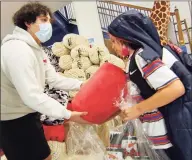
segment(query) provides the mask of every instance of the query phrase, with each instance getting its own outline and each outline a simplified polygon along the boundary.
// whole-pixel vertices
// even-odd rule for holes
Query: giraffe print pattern
[[[160,37],[161,45],[163,46],[168,44],[168,34],[167,36],[168,30],[168,25],[170,21],[170,1],[163,1],[157,0],[154,2],[154,6],[153,6],[150,18],[151,18],[153,22],[157,29],[158,33]]]

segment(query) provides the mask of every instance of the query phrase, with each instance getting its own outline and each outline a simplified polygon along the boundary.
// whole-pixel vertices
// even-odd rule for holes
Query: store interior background
[[[68,33],[77,33],[91,39],[94,39],[94,42],[102,44],[104,41],[105,33],[101,27],[101,18],[98,14],[98,6],[95,0],[89,1],[68,1],[62,0],[64,1],[47,2],[43,1],[43,3],[50,7],[53,12],[57,12],[54,14],[56,17],[56,24],[53,25],[54,31],[52,39],[44,45],[50,46],[57,41],[61,41],[63,36]],[[1,2],[1,41],[4,36],[11,33],[14,27],[12,23],[12,17],[15,12],[26,2],[7,2],[3,1],[5,2]],[[192,35],[191,15],[192,15],[190,8],[191,2],[187,1],[177,2],[179,1],[171,1],[171,11],[173,11],[176,7],[179,11],[181,21],[182,20],[186,19],[189,30],[190,35]],[[71,11],[77,22],[71,21],[70,23],[66,23],[64,19],[57,14],[58,10],[64,13],[64,6],[71,4],[72,8]],[[153,1],[121,1],[121,3],[126,3],[130,4],[149,8],[153,8]],[[173,26],[170,26],[169,31],[169,36],[173,42],[177,42],[176,41],[175,33],[173,31]],[[188,44],[184,46],[186,46],[188,53],[192,53],[190,47]],[[184,31],[184,39],[187,39],[187,35]]]

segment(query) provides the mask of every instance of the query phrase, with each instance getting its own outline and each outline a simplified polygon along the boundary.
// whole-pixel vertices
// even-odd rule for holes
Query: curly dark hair
[[[51,10],[46,6],[40,3],[36,2],[31,2],[29,3],[28,3],[22,6],[14,15],[12,19],[13,19],[13,21],[14,25],[15,25],[25,30],[27,30],[27,26],[24,24],[26,23],[30,24],[35,22],[36,21],[36,17],[42,15],[47,16],[45,15],[49,14],[52,20],[53,18],[53,16]]]

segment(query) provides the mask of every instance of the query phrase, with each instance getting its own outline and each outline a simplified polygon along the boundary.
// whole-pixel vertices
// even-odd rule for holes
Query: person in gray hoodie
[[[17,11],[13,16],[13,20],[15,27],[13,34],[7,36],[3,39],[1,49],[1,129],[1,138],[2,148],[8,160],[49,160],[51,159],[49,147],[45,138],[41,122],[40,121],[39,113],[56,118],[63,118],[80,123],[84,122],[81,116],[88,114],[85,112],[81,112],[69,111],[61,104],[44,93],[45,82],[52,88],[59,89],[67,91],[72,90],[79,90],[82,84],[82,82],[76,79],[66,78],[56,73],[47,56],[44,52],[41,44],[49,40],[52,35],[52,24],[51,26],[52,16],[51,12],[48,7],[36,2],[26,4]]]

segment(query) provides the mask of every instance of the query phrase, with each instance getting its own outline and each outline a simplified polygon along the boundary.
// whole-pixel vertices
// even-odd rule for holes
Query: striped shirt
[[[148,65],[146,61],[138,54],[143,51],[141,49],[136,53],[135,58],[138,68],[140,71],[143,77],[149,85],[152,88],[156,90],[160,89],[172,82],[173,80],[177,79],[177,76],[169,69],[176,60],[175,58],[167,49],[163,48],[163,58],[162,60],[158,59],[154,61],[150,64]],[[153,142],[153,148],[156,149],[166,149],[171,147],[172,146],[167,135],[167,130],[166,128],[164,119],[162,114],[157,110],[159,109],[155,109],[150,112],[147,112],[140,116],[140,119],[143,125],[143,127],[150,140]],[[132,97],[136,102],[137,103],[141,102],[143,99],[140,94],[140,91],[136,84],[135,85],[132,81],[131,82],[128,75],[127,77],[127,79],[130,93]],[[129,67],[131,56],[130,56],[126,67],[126,71],[127,75],[129,71]]]

